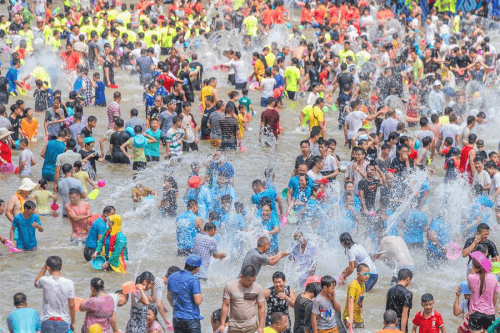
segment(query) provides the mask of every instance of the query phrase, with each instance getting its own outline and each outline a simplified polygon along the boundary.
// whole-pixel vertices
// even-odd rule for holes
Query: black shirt
[[[177,94],[172,93],[168,95],[168,99],[171,100],[175,100],[176,102],[176,109],[175,111],[177,116],[179,116],[182,112],[182,108],[183,98],[181,94],[175,95]]]
[[[364,197],[366,209],[369,211],[371,211],[375,210],[375,202],[377,190],[379,182],[376,178],[371,181],[366,180],[368,179],[363,179],[359,182],[358,187],[358,189],[364,191]]]
[[[488,250],[487,258],[492,258],[498,256],[499,254],[497,250],[496,246],[491,240],[487,239],[485,242],[481,242],[478,244],[482,244],[487,246]],[[475,237],[470,237],[465,243],[464,247],[462,248],[464,249],[468,248],[474,241]],[[471,258],[469,255],[469,263],[471,259]]]
[[[92,137],[92,130],[89,130],[88,127],[84,127],[81,132],[81,134],[84,134],[86,139],[87,136],[88,137]]]
[[[208,121],[211,114],[212,113],[216,111],[216,109],[214,105],[213,107],[209,109],[205,109],[201,122],[201,136],[209,138],[211,133],[211,129],[208,126]]]
[[[167,110],[165,107],[160,107],[160,109],[154,107],[149,111],[148,116],[150,116],[150,119],[157,118],[159,118],[160,113]]]
[[[306,164],[308,165],[308,169],[312,161],[314,156],[311,153],[310,155],[306,160],[303,155],[300,155],[296,157],[295,164],[295,169],[298,169],[299,165],[302,164]]]
[[[226,107],[231,106],[233,108],[236,115],[240,115],[239,114],[238,110],[234,102],[233,101],[229,101],[226,103]]]
[[[192,81],[192,85],[195,90],[200,91],[201,89],[201,84],[203,73],[203,65],[200,63],[196,61],[189,63],[190,69],[191,67],[194,71],[197,67],[200,67],[200,71],[199,71],[197,76],[195,80]]]
[[[17,141],[19,138],[19,132],[21,121],[23,117],[22,116],[18,116],[15,118],[12,117],[12,115],[8,117],[12,125],[12,127],[11,129],[13,133],[11,135],[12,140]]]
[[[351,83],[351,85],[354,81],[354,80],[353,76],[349,73],[341,73],[337,75],[337,82],[339,86],[340,90],[346,83]]]
[[[413,298],[412,292],[407,289],[403,286],[399,284],[389,289],[386,296],[386,310],[394,310],[397,315],[400,321],[402,316],[403,311],[403,307],[408,306],[410,309],[408,312],[408,322],[412,322],[411,321],[409,313],[412,308],[412,296]],[[407,325],[405,328],[401,328],[402,331],[407,331]]]
[[[397,171],[396,175],[399,176],[406,176],[408,170],[407,169],[406,162],[404,161],[402,161],[398,158],[394,158],[391,163],[391,164],[390,168],[394,169]],[[414,165],[413,160],[411,159],[409,159],[409,164],[411,169],[413,169]]]
[[[294,322],[293,331],[295,333],[304,333],[304,330],[307,318],[306,315],[306,309],[308,305],[313,303],[312,301],[304,297],[303,298],[301,293],[297,298],[296,301],[294,309],[295,318]]]
[[[237,141],[237,131],[239,130],[238,123],[235,119],[229,116],[226,116],[220,120],[219,121],[220,131],[221,129],[222,142],[232,143]]]
[[[113,133],[110,138],[110,144],[113,145],[111,155],[116,157],[120,157],[124,156],[121,150],[120,149],[121,145],[122,145],[130,139],[130,135],[125,131],[118,131],[114,133]]]

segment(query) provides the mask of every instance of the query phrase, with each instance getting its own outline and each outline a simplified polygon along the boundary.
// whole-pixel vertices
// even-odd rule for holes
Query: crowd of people
[[[8,5],[8,15],[0,15],[0,34],[5,62],[0,79],[0,171],[2,184],[20,181],[15,194],[0,201],[0,211],[9,221],[9,234],[0,237],[16,261],[16,252],[37,252],[39,234],[52,229],[41,224],[60,210],[71,226],[70,245],[82,250],[84,259],[100,270],[126,274],[130,243],[122,229],[122,216],[112,204],[92,213],[90,203],[104,185],[97,171],[108,163],[124,169],[132,163],[133,181],[157,163],[163,166],[163,191],[134,182],[130,200],[135,208],[150,200],[175,229],[177,255],[185,260],[183,268],[171,266],[163,278],[146,271],[112,294],[100,277],[91,279],[88,299],[76,298],[74,282],[62,276],[63,258],[50,255],[35,280],[35,287],[44,290],[41,314],[29,307],[26,295],[20,291],[12,297],[16,309],[6,318],[10,332],[74,332],[118,332],[121,326],[128,333],[192,332],[267,333],[336,333],[366,328],[363,312],[380,277],[393,283],[387,293],[382,332],[445,333],[445,319],[435,308],[432,293],[421,294],[422,310],[410,317],[414,295],[408,288],[415,272],[415,251],[425,250],[427,266],[436,267],[455,259],[453,249],[463,242],[462,258],[468,258],[467,277],[456,290],[453,314],[462,318],[459,333],[489,331],[498,324],[495,320],[500,257],[489,231],[500,222],[500,158],[496,145],[497,99],[499,63],[491,31],[498,28],[496,2],[480,1],[474,9],[455,8],[456,2],[339,1],[271,2],[240,0],[213,2],[141,0],[133,4],[100,0],[65,0],[61,9],[49,0],[11,1]],[[292,140],[301,152],[290,165],[287,187],[277,190],[276,168],[266,168],[259,179],[249,180],[225,156],[232,153],[244,160],[247,149],[274,150],[282,140]],[[225,283],[221,303],[207,320],[203,320],[204,286],[210,281],[212,258],[241,267],[238,278]],[[344,248],[348,264],[336,278],[326,270],[319,249]],[[290,261],[292,271],[275,270],[266,289],[255,281],[263,266],[273,266]],[[140,89],[143,101],[123,102],[125,83]],[[210,157],[188,164],[185,156],[199,156],[199,150],[212,150]],[[130,318],[118,318],[116,310],[130,301]],[[347,283],[345,303],[336,296],[336,288]],[[376,261],[384,262],[395,273],[385,277]],[[281,244],[290,240],[284,230],[291,229],[293,247],[287,252]],[[237,193],[234,182],[246,182],[249,193]],[[85,312],[84,322],[77,325],[75,311]],[[178,168],[190,169],[189,178],[181,179]],[[38,158],[29,148],[44,145]],[[164,303],[165,293],[173,312],[171,318]],[[107,132],[98,131],[97,121],[106,123]],[[250,134],[255,122],[259,128],[257,138]],[[244,246],[250,233],[255,244]],[[308,134],[301,140],[289,133]],[[462,197],[461,207],[455,206],[457,197]],[[438,291],[429,284],[427,292]]]

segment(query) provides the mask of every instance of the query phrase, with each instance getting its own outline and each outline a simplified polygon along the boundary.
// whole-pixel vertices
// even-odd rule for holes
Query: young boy
[[[31,172],[31,167],[35,165],[36,161],[34,156],[32,152],[28,149],[28,140],[25,138],[23,138],[19,140],[19,147],[21,151],[19,155],[19,168],[18,175],[21,176],[30,176],[32,171]]]
[[[482,158],[483,162],[487,160],[487,154],[485,150],[484,152],[484,140],[477,140],[476,145],[477,150],[476,154],[478,157]]]
[[[159,130],[160,124],[158,118],[152,118],[150,122],[150,128],[145,133],[154,138],[157,142],[148,143],[145,148],[145,153],[147,162],[159,162],[160,160],[159,144],[162,132],[160,128]]]
[[[464,333],[468,332],[468,324],[469,304],[471,292],[468,286],[468,281],[463,281],[457,289],[456,292],[456,296],[453,308],[453,314],[456,316],[462,315],[462,322],[458,329],[458,333]],[[460,302],[460,295],[463,294],[465,298]]]
[[[178,116],[173,117],[173,123],[172,127],[168,130],[166,138],[167,143],[165,159],[175,158],[176,157],[181,157],[183,149],[182,144],[184,140],[187,140],[188,136],[185,128],[182,128],[182,119]]]
[[[143,135],[143,127],[137,124],[134,128],[134,132],[135,136],[127,141],[121,145],[120,149],[122,152],[124,154],[133,160],[133,170],[137,171],[145,169],[147,165],[147,160],[145,154],[145,148],[148,143],[153,143],[157,140],[146,134]],[[133,155],[127,153],[126,147],[133,148]]]
[[[432,295],[428,293],[421,296],[421,304],[424,309],[424,311],[417,312],[413,320],[413,328],[412,332],[416,333],[418,328],[420,333],[439,333],[439,331],[446,333],[443,320],[441,314],[433,309],[434,305],[434,300]]]
[[[93,128],[95,128],[97,123],[97,118],[94,116],[89,116],[87,120],[87,126],[82,129],[81,134],[82,132],[85,136],[86,137],[92,137],[93,133]]]
[[[489,175],[484,168],[483,160],[481,157],[477,156],[473,160],[476,171],[474,175],[474,179],[473,184],[476,185],[481,185],[482,191],[487,196],[489,191],[491,187],[491,179]]]
[[[90,208],[88,203],[81,200],[80,190],[73,188],[69,190],[69,198],[70,202],[65,205],[66,213],[68,216],[72,229],[72,234],[70,240],[71,245],[77,245],[86,241],[88,235],[89,229],[89,225],[88,221],[91,216]]]
[[[14,241],[14,235],[16,228],[18,231],[18,238],[16,242],[16,246],[20,249],[26,251],[36,251],[37,247],[37,242],[35,234],[35,230],[38,229],[39,232],[43,232],[44,230],[41,224],[39,216],[35,213],[36,209],[36,205],[33,201],[29,200],[24,203],[24,211],[20,213],[15,216],[13,221],[10,233],[10,239]]]
[[[362,310],[363,306],[364,296],[366,292],[365,282],[370,278],[370,269],[366,264],[362,263],[357,266],[357,278],[350,283],[347,294],[346,305],[344,309],[343,318],[345,325],[349,328],[364,328],[364,322],[362,314]]]
[[[340,312],[341,308],[335,298],[335,293],[336,281],[332,276],[326,275],[321,278],[321,291],[314,300],[311,315],[312,333],[316,333],[324,331],[338,331],[337,324],[335,318],[335,312]]]
[[[8,326],[10,332],[36,332],[41,331],[41,323],[40,318],[37,311],[28,307],[26,294],[22,293],[16,293],[13,298],[14,304],[16,310],[11,313],[7,318],[7,322]]]
[[[203,231],[197,234],[194,240],[193,250],[193,254],[199,255],[202,259],[202,265],[196,276],[201,280],[207,281],[208,277],[210,261],[212,256],[217,259],[223,260],[226,256],[226,254],[218,251],[217,247],[217,243],[213,238],[216,232],[216,226],[213,222],[209,222],[204,225]]]
[[[242,89],[242,96],[243,97],[239,98],[238,102],[240,105],[244,105],[246,108],[246,112],[249,113],[250,113],[250,109],[252,111],[252,115],[255,115],[256,113],[253,109],[251,105],[252,101],[251,100],[248,96],[248,89],[244,88],[246,89]]]

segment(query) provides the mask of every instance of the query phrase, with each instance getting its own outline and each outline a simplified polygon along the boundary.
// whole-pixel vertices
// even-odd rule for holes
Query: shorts
[[[160,161],[160,157],[158,156],[146,156],[147,163],[148,162],[158,162]]]
[[[188,152],[191,147],[192,152],[193,151],[198,151],[198,145],[194,142],[188,143],[184,141],[182,143],[183,147],[184,148],[182,148],[184,152]]]
[[[261,107],[266,107],[267,105],[267,97],[261,97]]]
[[[235,85],[235,89],[238,90],[246,89],[247,85],[247,82],[244,82],[240,83],[236,83]]]
[[[90,248],[86,246],[83,253],[85,260],[88,262],[92,260],[92,255],[95,253],[96,249]]]
[[[147,163],[148,162],[144,162],[136,161],[137,162],[133,162],[133,169],[134,171],[138,171],[146,169]]]
[[[370,277],[366,283],[365,281],[365,284],[366,292],[370,291],[374,286],[377,283],[378,279],[378,274],[371,274]],[[360,328],[362,328],[361,326]]]
[[[220,146],[220,149],[225,151],[232,150],[237,150],[237,142],[222,142]]]
[[[288,91],[287,89],[287,94],[289,99],[295,101],[297,98],[297,92]]]
[[[210,139],[210,144],[214,147],[219,148],[221,144],[222,140],[220,139]]]
[[[240,328],[229,326],[228,327],[227,333],[253,333],[257,331],[258,327],[257,323],[254,324],[254,325],[246,327]]]
[[[168,143],[167,142],[167,138],[165,137],[161,137],[160,140],[161,142],[163,147],[166,147]]]
[[[236,83],[235,80],[235,74],[229,74],[228,77],[228,82],[233,85],[237,84]]]
[[[193,253],[193,250],[191,249],[178,249],[177,254],[177,256],[186,257],[187,257]]]
[[[320,333],[339,333],[339,331],[338,326],[335,326],[329,329],[318,329],[317,332]]]
[[[477,312],[473,313],[469,315],[469,320],[468,327],[470,331],[479,331],[482,329],[486,330],[487,329],[488,329],[495,320],[495,315],[488,315]]]

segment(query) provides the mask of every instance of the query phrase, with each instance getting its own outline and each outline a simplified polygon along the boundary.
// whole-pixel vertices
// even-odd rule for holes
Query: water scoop
[[[460,257],[461,253],[461,248],[459,244],[455,242],[451,242],[446,245],[447,252],[446,250],[446,257],[450,260],[455,260]]]
[[[203,112],[203,105],[201,104],[200,103],[199,107],[198,107],[200,112]]]
[[[52,202],[51,207],[50,207],[53,212],[54,210],[54,212],[58,210],[59,208],[59,204],[58,206],[57,202],[53,201],[55,202]]]
[[[248,150],[245,146],[240,146],[239,149],[240,152],[244,152]]]
[[[15,173],[17,175],[19,172],[19,167],[16,167],[14,171],[14,175]]]
[[[259,86],[259,82],[257,81],[253,81],[255,82],[250,83],[249,87],[247,88],[252,91],[257,90],[255,89]]]
[[[135,285],[134,281],[129,281],[122,284],[122,288],[121,288],[124,294],[128,294],[133,292],[137,290],[137,286]]]
[[[283,214],[282,217],[281,222],[281,226],[283,227],[287,225],[288,223],[288,219],[287,214]]]
[[[87,198],[92,199],[90,200],[95,200],[99,194],[100,192],[101,191],[97,188],[95,189],[88,194]]]
[[[292,211],[290,215],[287,216],[288,220],[288,223],[291,224],[296,224],[298,220],[298,214],[296,212]]]
[[[496,274],[500,273],[500,262],[492,262],[492,266],[490,272],[490,273],[495,274]]]
[[[112,89],[118,89],[119,87],[119,86],[114,84],[110,84],[109,87]]]
[[[5,242],[5,246],[7,246],[9,250],[9,252],[14,253],[18,253],[23,251],[17,248],[16,248],[10,239],[6,239]]]
[[[93,268],[97,270],[101,270],[102,268],[102,267],[106,261],[106,260],[103,256],[99,255],[97,255],[95,259],[93,259],[91,263]]]
[[[102,188],[106,186],[106,182],[104,180],[100,179],[99,181],[98,179],[97,186],[100,188]]]

